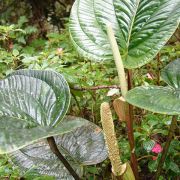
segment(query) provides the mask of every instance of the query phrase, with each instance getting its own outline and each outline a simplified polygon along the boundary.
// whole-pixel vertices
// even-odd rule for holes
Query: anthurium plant
[[[180,14],[180,0],[110,0],[76,0],[71,11],[70,24],[70,35],[73,43],[79,54],[85,58],[98,62],[103,61],[111,61],[114,59],[118,73],[122,96],[125,98],[128,89],[132,89],[132,76],[133,74],[131,69],[138,68],[150,62],[156,56],[159,51],[166,43],[178,27]],[[128,136],[130,145],[132,166],[136,179],[138,179],[138,168],[135,152],[133,132],[133,108],[124,101],[124,105],[123,105],[128,131]],[[124,66],[127,70],[127,80],[124,70]],[[120,105],[119,108],[123,108]]]
[[[52,71],[28,70],[18,70],[11,74],[5,79],[0,81],[0,119],[1,123],[0,132],[0,154],[8,153],[11,157],[11,161],[20,167],[23,173],[24,172],[30,169],[40,174],[53,176],[57,179],[80,179],[83,175],[83,166],[86,165],[96,164],[107,158],[107,151],[104,144],[103,134],[100,128],[87,120],[80,118],[66,115],[68,110],[71,96],[68,84],[62,75]]]
[[[167,141],[164,148],[163,153],[158,166],[156,175],[156,179],[158,179],[168,152],[168,150],[176,128],[178,115],[180,115],[180,104],[179,100],[180,96],[180,90],[179,92],[180,86],[180,59],[176,59],[178,60],[173,61],[162,70],[161,75],[162,78],[168,85],[164,87],[162,86],[143,86],[137,87],[129,91],[126,96],[126,100],[131,104],[140,108],[141,108],[157,113],[165,114],[169,115],[173,115],[173,116],[170,127]]]

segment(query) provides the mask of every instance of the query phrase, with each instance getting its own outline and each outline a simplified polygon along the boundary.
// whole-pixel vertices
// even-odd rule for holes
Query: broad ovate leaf
[[[175,91],[175,90],[170,87],[166,87],[150,86],[140,86],[142,87],[137,87],[129,91],[128,92],[126,96],[126,101],[131,104],[140,108],[150,111],[158,113],[172,115],[176,115],[180,114],[180,100],[177,95]]]
[[[98,61],[109,60],[113,59],[112,53],[107,35],[106,24],[111,23],[116,37],[123,60],[124,66],[130,69],[139,67],[151,61],[158,52],[165,44],[175,31],[179,23],[180,17],[180,0],[107,0],[76,0],[73,6],[70,19],[70,33],[73,44],[82,56],[89,59]]]
[[[35,76],[16,75],[15,73],[4,80],[0,81],[0,118],[1,128],[0,135],[0,154],[8,153],[14,151],[34,142],[34,141],[55,135],[66,133],[82,125],[86,122],[81,120],[70,122],[64,122],[59,123],[63,118],[68,109],[70,97],[69,88],[66,82],[62,76],[54,72],[48,71],[31,71],[32,74],[38,74],[38,78],[34,75]],[[25,70],[21,72],[28,73],[28,69],[26,72]]]
[[[68,133],[61,135],[55,136],[55,140],[60,151],[79,175],[82,176],[83,170],[83,165],[89,165],[96,164],[101,162],[107,158],[107,149],[106,149],[102,131],[99,127],[92,123],[85,120],[88,123]],[[69,173],[62,163],[58,159],[51,151],[48,145],[46,140],[42,140],[34,144],[26,147],[11,154],[11,159],[14,164],[18,165],[22,172],[24,172],[30,169],[40,174],[54,176],[58,180],[73,180],[73,177]],[[67,116],[65,121],[80,120],[78,118]]]
[[[127,93],[126,98],[127,102],[135,106],[154,112],[163,114],[174,115],[180,115],[180,63],[180,59],[176,59],[176,60],[170,63],[162,70],[161,74],[163,79],[169,86],[164,87],[158,86],[145,86],[137,87],[131,90]]]

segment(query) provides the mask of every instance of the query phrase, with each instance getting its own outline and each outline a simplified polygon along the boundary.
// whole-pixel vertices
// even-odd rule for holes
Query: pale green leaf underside
[[[82,170],[83,165],[87,165],[100,163],[107,158],[107,149],[106,149],[102,131],[99,127],[90,122],[81,127],[74,130],[69,133],[55,137],[55,139],[59,149],[72,166],[81,177],[83,168]],[[43,175],[48,175],[56,177],[57,180],[73,180],[72,176],[69,173],[63,165],[57,158],[50,150],[45,140],[44,140],[12,153],[11,156],[12,162],[19,166],[22,172],[24,172],[31,169]],[[78,119],[74,117],[67,117],[71,119]]]
[[[60,74],[53,71],[47,71],[49,70],[44,71],[36,70],[18,70],[11,74],[11,76],[17,75],[21,75],[35,78],[40,80],[44,82],[49,85],[49,86],[52,90],[54,93],[54,97],[44,97],[45,98],[44,103],[46,103],[45,106],[49,106],[48,116],[49,116],[47,121],[46,124],[50,126],[54,126],[60,122],[62,120],[66,113],[69,107],[70,101],[70,92],[68,84],[64,77]],[[49,105],[47,105],[47,102],[53,101],[51,100],[54,98],[54,102],[50,102],[52,103]],[[35,88],[37,85],[33,84],[35,85],[30,84]],[[25,85],[29,86],[27,84],[27,83]]]
[[[64,121],[59,124],[55,127],[39,126],[35,125],[32,128],[32,124],[30,122],[18,119],[18,118],[0,116],[0,125],[1,123],[0,130],[0,154],[3,154],[12,152],[22,148],[37,141],[38,140],[43,139],[47,137],[54,136],[70,132],[75,129],[84,125],[88,123],[88,121],[80,118],[72,119],[68,121]]]
[[[127,102],[131,104],[140,108],[144,109],[157,113],[172,115],[180,115],[180,98],[178,98],[179,94],[173,89],[169,87],[148,86],[142,86],[133,89],[127,92],[126,98]]]
[[[139,67],[151,61],[158,52],[165,44],[178,26],[180,14],[180,1],[178,0],[114,0],[76,0],[72,9],[70,21],[70,33],[73,43],[81,55],[89,59],[98,61],[109,60],[113,60],[112,53],[108,40],[106,30],[106,24],[110,22],[112,24],[123,60],[124,66],[129,69]]]

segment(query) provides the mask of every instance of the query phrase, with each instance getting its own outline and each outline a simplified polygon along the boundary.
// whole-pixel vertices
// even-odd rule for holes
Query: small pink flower
[[[151,151],[157,154],[161,153],[163,149],[160,144],[156,143],[152,149]]]
[[[153,79],[154,79],[153,75],[150,73],[145,74],[147,75],[147,78],[152,80]]]
[[[62,56],[64,51],[63,52],[63,48],[57,48],[56,52],[57,52],[58,55]]]
[[[9,49],[13,49],[13,44],[12,41],[9,45]]]

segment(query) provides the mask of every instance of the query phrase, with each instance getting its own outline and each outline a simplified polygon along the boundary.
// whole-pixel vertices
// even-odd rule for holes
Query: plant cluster
[[[180,112],[179,101],[180,61],[179,57],[180,47],[178,30],[180,4],[178,0],[149,1],[101,0],[76,0],[71,11],[70,21],[65,30],[58,32],[45,32],[46,39],[38,37],[38,30],[36,26],[29,25],[29,19],[22,15],[17,22],[9,26],[0,24],[0,70],[0,77],[5,79],[0,81],[0,114],[1,128],[0,154],[8,153],[8,158],[0,157],[0,178],[16,179],[20,176],[25,179],[90,179],[108,179],[112,176],[117,179],[134,179],[145,178],[165,179],[165,175],[170,179],[174,179],[180,175],[179,166],[178,116]],[[102,165],[86,166],[96,164],[103,161]],[[101,118],[104,135],[100,127],[101,125],[100,118]],[[109,154],[109,160],[104,161],[107,157],[107,150]],[[115,59],[115,65],[111,62]],[[9,159],[13,166],[8,163]],[[19,167],[14,169],[14,165]],[[174,32],[174,36],[170,39]]]

